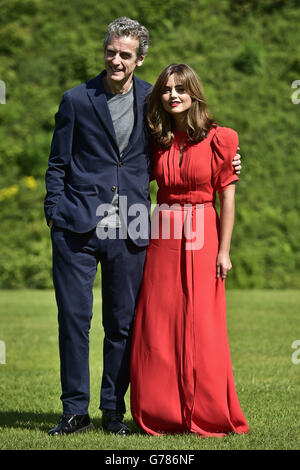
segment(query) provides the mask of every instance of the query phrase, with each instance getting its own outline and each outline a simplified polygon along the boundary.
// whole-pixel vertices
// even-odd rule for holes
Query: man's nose
[[[112,62],[115,66],[116,65],[120,63],[120,58],[119,54],[115,54],[112,60]]]

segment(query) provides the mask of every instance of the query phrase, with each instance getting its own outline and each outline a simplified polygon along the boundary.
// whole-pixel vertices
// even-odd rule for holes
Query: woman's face
[[[174,73],[169,78],[167,82],[162,91],[161,100],[163,107],[166,111],[174,116],[178,115],[182,113],[186,113],[191,106],[192,100],[190,96],[184,88],[182,83]]]

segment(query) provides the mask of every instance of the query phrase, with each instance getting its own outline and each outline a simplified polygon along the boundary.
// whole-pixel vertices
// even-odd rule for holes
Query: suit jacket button
[[[116,186],[112,186],[111,189],[111,191],[115,192],[116,190]]]
[[[122,165],[123,167],[123,162],[121,160],[119,163],[120,168]]]

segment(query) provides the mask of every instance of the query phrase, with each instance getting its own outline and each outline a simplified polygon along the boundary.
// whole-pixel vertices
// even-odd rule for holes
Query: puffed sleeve
[[[212,148],[213,152],[212,163],[212,182],[214,189],[220,193],[225,190],[228,185],[233,182],[240,180],[236,174],[232,163],[233,159],[236,154],[239,141],[237,133],[233,129],[224,127],[218,127],[212,140]]]

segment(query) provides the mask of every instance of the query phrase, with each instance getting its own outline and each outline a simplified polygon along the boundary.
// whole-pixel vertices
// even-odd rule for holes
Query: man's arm
[[[51,145],[51,149],[48,164],[48,168],[45,175],[46,187],[47,192],[44,203],[45,216],[48,224],[51,228],[52,224],[52,213],[65,188],[64,181],[67,167],[69,163],[72,153],[72,149],[74,122],[75,119],[73,107],[70,99],[67,94],[64,94],[58,111],[55,116],[55,127]]]

